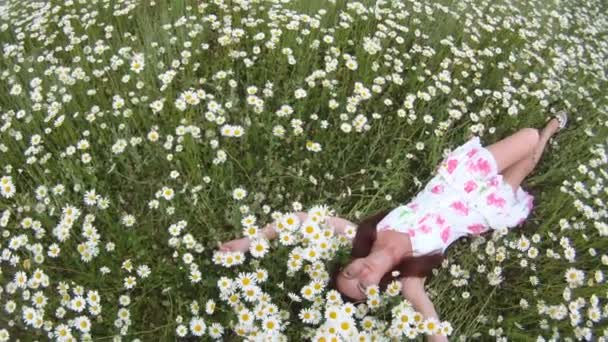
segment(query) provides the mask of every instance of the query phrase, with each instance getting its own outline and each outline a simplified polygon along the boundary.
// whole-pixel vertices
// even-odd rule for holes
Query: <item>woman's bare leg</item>
[[[527,156],[505,169],[502,174],[505,182],[511,185],[515,192],[525,177],[532,171],[539,161],[547,143],[551,137],[557,130],[559,126],[558,120],[553,117],[541,131],[539,140],[531,153]]]
[[[505,169],[531,154],[539,141],[539,133],[537,129],[533,128],[523,128],[511,135],[486,147],[492,154],[497,163],[498,173],[500,173]]]

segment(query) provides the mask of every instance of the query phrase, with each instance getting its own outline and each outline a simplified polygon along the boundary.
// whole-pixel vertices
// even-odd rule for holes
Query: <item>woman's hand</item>
[[[239,251],[244,253],[248,251],[249,249],[250,244],[250,240],[247,236],[243,238],[237,239],[225,242],[226,243],[220,244],[218,241],[218,247],[219,251],[224,252],[234,252]]]

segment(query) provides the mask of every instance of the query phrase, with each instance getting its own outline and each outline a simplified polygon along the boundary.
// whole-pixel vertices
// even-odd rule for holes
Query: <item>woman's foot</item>
[[[541,138],[545,136],[549,138],[558,131],[562,130],[567,124],[568,120],[568,116],[566,112],[562,110],[555,114],[550,117],[545,127],[541,131]]]
[[[551,137],[558,131],[560,130],[560,124],[559,120],[555,117],[552,117],[548,122],[542,130],[541,129],[540,135],[540,139],[543,140],[547,140]]]

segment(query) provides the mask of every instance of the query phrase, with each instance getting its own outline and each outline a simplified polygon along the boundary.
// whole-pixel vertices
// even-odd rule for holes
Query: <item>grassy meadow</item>
[[[608,289],[604,273],[608,270],[608,157],[608,6],[605,1],[403,0],[398,1],[180,0],[50,0],[45,2],[8,0],[0,8],[0,341],[208,341],[373,341],[426,340],[428,334],[441,332],[452,341],[608,341]],[[327,234],[310,238],[287,220],[297,211],[316,212],[321,219],[330,213],[355,222],[378,211],[408,202],[430,178],[445,154],[476,134],[487,145],[524,127],[541,127],[552,114],[563,109],[569,112],[569,126],[553,138],[538,166],[522,186],[535,197],[533,212],[521,227],[457,241],[426,287],[442,322],[426,320],[396,293],[381,293],[356,306],[344,303],[326,285],[330,265],[349,256],[346,239]],[[252,253],[217,253],[217,243],[247,235],[253,238]],[[266,224],[280,221],[287,225],[278,240],[266,241],[258,235]]]

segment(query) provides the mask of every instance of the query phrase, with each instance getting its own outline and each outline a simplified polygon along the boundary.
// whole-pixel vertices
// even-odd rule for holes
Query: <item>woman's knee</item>
[[[529,146],[530,151],[533,151],[536,145],[539,143],[540,139],[540,133],[538,129],[529,127],[527,127],[519,130],[520,135],[522,140],[526,146]]]
[[[531,155],[540,141],[540,132],[538,129],[530,127],[526,127],[521,129],[516,133],[519,135],[519,142],[520,146],[523,146],[525,151],[526,155]]]

